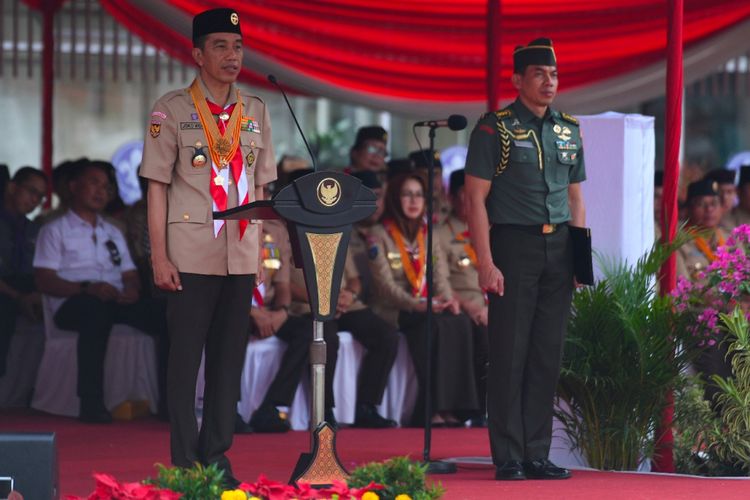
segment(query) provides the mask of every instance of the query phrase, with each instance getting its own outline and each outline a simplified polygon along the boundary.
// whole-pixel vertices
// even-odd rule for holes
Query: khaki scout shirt
[[[436,230],[436,238],[445,255],[450,274],[449,281],[452,288],[462,299],[481,306],[485,306],[485,297],[479,285],[478,273],[475,266],[471,261],[464,247],[470,240],[463,241],[458,239],[464,232],[468,231],[468,225],[452,215],[446,221],[443,225]]]
[[[729,213],[725,215],[721,222],[721,226],[728,234],[735,228],[744,224],[750,224],[750,213],[738,206]]]
[[[682,276],[693,282],[700,282],[699,273],[704,272],[711,262],[707,256],[700,250],[692,239],[678,249],[676,255],[676,271],[678,276]],[[715,237],[711,239],[710,244],[713,251],[716,251],[719,236],[723,237],[723,232],[717,228]]]
[[[568,202],[568,185],[586,180],[582,140],[577,119],[571,116],[549,108],[543,118],[538,118],[518,100],[499,112],[485,114],[472,131],[466,162],[466,173],[493,182],[486,203],[489,221],[496,224],[510,224],[531,225],[566,222],[571,218]]]
[[[263,247],[261,255],[265,276],[263,298],[264,306],[271,309],[275,296],[275,285],[279,283],[289,283],[293,265],[290,241],[285,224],[279,220],[267,220],[262,224],[263,236]]]
[[[345,288],[347,281],[351,279],[359,278],[360,277],[350,251],[347,251],[345,266],[341,284],[341,289]],[[290,308],[290,314],[300,316],[306,315],[311,313],[311,309],[308,301],[301,301],[293,299]],[[302,268],[294,268],[291,272],[291,283],[296,286],[305,288],[304,274]],[[348,308],[347,312],[351,312],[363,309],[366,307],[358,297]]]
[[[411,286],[404,272],[399,249],[389,233],[382,225],[378,224],[372,228],[371,233],[372,241],[369,253],[370,261],[370,269],[376,294],[372,307],[374,312],[394,325],[397,325],[399,311],[412,311],[420,304],[420,298],[414,297],[411,292]],[[435,237],[433,244],[433,254],[434,260],[433,277],[435,289],[434,297],[453,297],[453,291],[448,281],[449,272],[446,263],[446,257]],[[410,245],[415,242],[405,242]]]
[[[197,142],[202,144],[208,156],[207,140],[187,88],[166,93],[154,105],[145,139],[142,165],[139,175],[168,185],[167,198],[168,207],[166,236],[168,257],[180,272],[208,275],[256,274],[259,256],[257,224],[249,224],[242,239],[239,239],[239,221],[227,220],[218,237],[214,237],[210,183],[213,177],[210,159],[203,167],[193,167],[192,160]],[[259,97],[240,91],[244,107],[243,116],[258,122],[260,131],[242,130],[240,134],[240,147],[247,175],[250,202],[255,201],[255,188],[277,179],[268,108]],[[228,209],[239,205],[236,184],[231,180],[228,192]],[[232,84],[227,105],[236,102],[236,87]],[[204,95],[211,95],[198,77]]]

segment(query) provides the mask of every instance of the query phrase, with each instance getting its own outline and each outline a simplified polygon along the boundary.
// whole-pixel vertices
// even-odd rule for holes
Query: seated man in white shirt
[[[72,197],[70,209],[61,216],[42,227],[37,242],[33,265],[37,287],[40,292],[53,297],[54,321],[59,328],[78,332],[78,394],[81,400],[79,418],[86,422],[106,423],[111,421],[111,416],[103,404],[103,364],[111,329],[114,324],[129,324],[150,335],[163,337],[166,330],[164,313],[149,302],[139,300],[140,283],[124,237],[120,230],[103,219],[100,214],[109,200],[108,191],[110,185],[105,162],[86,162],[72,172],[69,180]]]

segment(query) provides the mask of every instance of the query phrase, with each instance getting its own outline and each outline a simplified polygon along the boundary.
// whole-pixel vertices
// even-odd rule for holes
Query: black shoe
[[[495,479],[498,480],[522,480],[526,479],[523,466],[519,461],[511,460],[512,461],[507,461],[496,466]]]
[[[248,434],[253,432],[253,428],[249,424],[244,421],[239,413],[236,413],[235,419],[234,430],[235,434]]]
[[[469,424],[471,428],[486,428],[487,426],[487,420],[485,416],[480,416],[482,417],[475,417],[471,419],[470,418]]]
[[[102,400],[100,399],[81,399],[79,415],[79,420],[83,422],[90,423],[107,424],[113,421],[112,416],[106,408]]]
[[[523,468],[527,477],[531,479],[567,479],[571,477],[570,471],[564,468],[559,467],[555,465],[548,459],[540,459],[532,461],[523,462]]]
[[[397,423],[393,420],[385,418],[378,413],[374,405],[361,403],[358,404],[356,409],[354,427],[365,428],[392,428],[397,426]]]
[[[262,405],[252,414],[249,424],[253,431],[259,433],[283,433],[289,431],[291,427],[286,415],[279,412],[274,406],[268,405]]]

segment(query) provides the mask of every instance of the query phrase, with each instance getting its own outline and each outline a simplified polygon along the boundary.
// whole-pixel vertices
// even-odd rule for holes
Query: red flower
[[[139,483],[120,483],[111,475],[100,473],[94,473],[94,478],[96,482],[96,487],[94,492],[88,496],[86,500],[110,500],[114,499],[123,500],[178,500],[182,494],[167,490],[161,490],[152,485],[146,485]],[[82,497],[70,496],[66,496],[64,500],[84,500]]]
[[[244,491],[249,492],[257,496],[262,497],[268,500],[286,500],[295,496],[297,492],[294,487],[267,479],[265,475],[261,474],[256,483],[250,484],[244,483],[239,486]]]

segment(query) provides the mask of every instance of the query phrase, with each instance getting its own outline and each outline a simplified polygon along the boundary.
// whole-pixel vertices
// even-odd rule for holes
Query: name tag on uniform
[[[534,144],[530,141],[520,140],[514,140],[514,144],[516,147],[527,148],[534,148]]]

